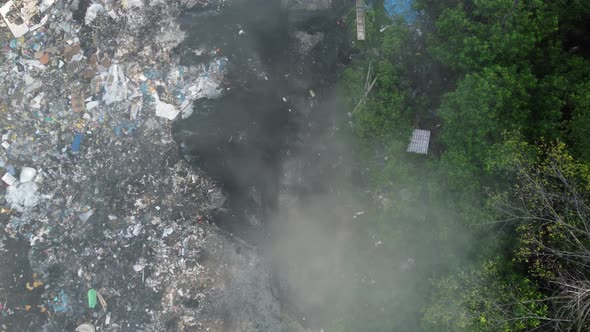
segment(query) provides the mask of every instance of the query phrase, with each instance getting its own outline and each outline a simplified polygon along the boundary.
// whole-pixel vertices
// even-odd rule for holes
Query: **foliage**
[[[558,17],[550,11],[544,1],[536,0],[523,1],[503,0],[478,0],[461,2],[457,7],[444,9],[436,21],[438,32],[433,35],[431,51],[439,60],[455,69],[463,71],[470,71],[479,70],[491,65],[509,66],[528,60],[535,47],[558,30]]]
[[[411,116],[409,90],[401,75],[402,70],[399,61],[403,53],[403,45],[409,41],[409,31],[399,22],[391,25],[381,33],[377,30],[373,12],[368,12],[367,19],[367,33],[368,39],[365,48],[375,44],[379,50],[377,54],[370,52],[350,65],[344,72],[341,82],[342,93],[352,109],[355,109],[354,116],[354,129],[363,140],[384,142],[406,136],[409,130]],[[363,97],[373,79],[377,80],[365,99]]]
[[[519,331],[533,329],[587,326],[590,304],[590,271],[585,267],[590,258],[590,225],[586,225],[590,210],[586,205],[590,197],[590,82],[590,41],[585,21],[590,13],[590,2],[581,0],[544,1],[540,0],[417,0],[415,5],[427,15],[421,19],[424,38],[414,29],[395,21],[380,33],[375,14],[369,13],[368,42],[357,43],[362,55],[347,68],[343,76],[343,90],[351,109],[359,105],[349,120],[364,149],[365,165],[371,189],[387,198],[382,210],[367,223],[368,229],[400,243],[416,234],[443,252],[447,263],[459,257],[448,243],[457,223],[468,227],[463,232],[480,238],[476,263],[460,265],[452,275],[443,268],[434,280],[430,303],[424,304],[423,330],[468,331]],[[410,156],[404,153],[412,124],[432,131],[430,157]],[[369,65],[377,83],[363,102]],[[363,289],[364,302],[382,296],[394,301],[391,293],[375,294]],[[364,315],[384,322],[375,329],[386,330],[395,324],[379,315]],[[421,210],[419,204],[406,199],[409,194],[427,198],[420,202],[430,206]],[[406,225],[423,225],[438,233],[438,238]],[[392,253],[402,248],[394,246],[387,249]],[[427,226],[421,224],[426,218],[432,223]]]
[[[435,282],[431,305],[426,308],[423,323],[423,330],[430,331],[523,331],[539,327],[545,322],[548,308],[541,300],[543,296],[532,281],[515,273],[503,257],[497,257],[493,259],[485,260],[479,265],[468,267]]]
[[[458,85],[456,90],[447,94],[444,98],[440,108],[440,115],[443,121],[444,129],[441,139],[447,148],[446,156],[454,161],[454,167],[458,169],[471,168],[486,171],[485,165],[491,162],[490,158],[506,138],[504,132],[518,132],[525,124],[528,101],[530,97],[527,89],[534,84],[534,79],[530,73],[517,72],[514,67],[508,68],[495,66],[485,69],[482,73],[468,74]]]

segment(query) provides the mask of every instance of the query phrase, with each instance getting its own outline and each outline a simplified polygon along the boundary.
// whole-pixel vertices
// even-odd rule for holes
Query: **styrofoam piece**
[[[37,173],[36,169],[31,167],[23,167],[21,170],[19,178],[20,182],[23,183],[29,182],[34,180]]]

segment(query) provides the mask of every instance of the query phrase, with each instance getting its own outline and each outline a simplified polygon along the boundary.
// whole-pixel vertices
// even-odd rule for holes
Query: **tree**
[[[476,71],[491,65],[511,66],[529,62],[529,58],[539,44],[551,37],[558,29],[558,15],[549,10],[551,6],[539,0],[518,1],[510,0],[477,0],[462,2],[455,7],[448,8],[442,11],[436,22],[437,31],[431,37],[431,52],[443,63],[463,72]]]
[[[563,142],[537,150],[539,158],[521,157],[516,159],[518,179],[514,194],[498,198],[496,205],[505,217],[502,222],[516,222],[519,240],[516,252],[516,261],[528,265],[531,274],[545,282],[548,289],[554,294],[546,299],[552,308],[551,323],[556,330],[569,330],[574,327],[577,332],[590,325],[590,207],[588,203],[590,196],[590,167],[583,163],[577,162],[567,151]]]
[[[497,152],[504,150],[503,146],[509,137],[517,135],[524,125],[527,118],[527,105],[530,98],[528,91],[535,81],[531,74],[527,72],[519,72],[514,68],[496,67],[487,68],[481,73],[468,74],[458,85],[456,90],[444,96],[439,113],[443,123],[443,132],[440,139],[447,149],[442,158],[443,163],[449,171],[449,179],[451,186],[460,189],[476,185],[485,176],[501,176],[501,170],[487,166],[501,164],[504,157]]]

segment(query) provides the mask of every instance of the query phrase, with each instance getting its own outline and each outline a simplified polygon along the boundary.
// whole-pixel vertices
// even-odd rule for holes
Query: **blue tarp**
[[[414,23],[417,19],[417,12],[412,8],[413,0],[384,0],[384,6],[389,16],[394,17],[398,16],[403,17],[406,22],[410,24]]]

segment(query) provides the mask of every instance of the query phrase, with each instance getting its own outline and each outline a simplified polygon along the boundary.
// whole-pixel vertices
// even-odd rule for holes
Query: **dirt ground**
[[[4,246],[0,251],[0,331],[29,331],[31,326],[38,326],[37,322],[41,320],[45,314],[41,313],[41,307],[38,307],[39,299],[43,288],[38,288],[31,291],[27,290],[27,283],[31,284],[33,281],[33,273],[30,268],[28,260],[26,256],[28,249],[25,242],[7,238],[0,230],[0,237]],[[21,312],[17,315],[7,315],[7,311]],[[3,217],[0,222],[7,222],[7,218]]]

